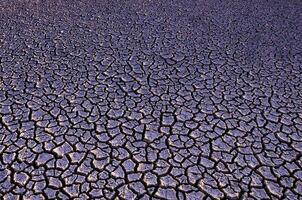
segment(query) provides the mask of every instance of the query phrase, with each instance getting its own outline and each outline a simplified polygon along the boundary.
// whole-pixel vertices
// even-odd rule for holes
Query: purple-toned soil
[[[235,1],[213,0],[74,0],[0,0],[0,199],[9,200],[75,199],[151,200],[270,199],[298,200],[302,197],[302,0],[240,0]]]

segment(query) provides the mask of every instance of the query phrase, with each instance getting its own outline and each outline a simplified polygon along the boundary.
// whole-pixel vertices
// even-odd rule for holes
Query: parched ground
[[[297,200],[302,198],[302,1],[296,0],[240,0],[235,1],[211,0],[68,0],[0,0],[0,199],[10,200],[21,199],[35,200],[46,199],[113,199],[117,200],[148,199],[186,200],[219,199],[282,199]]]

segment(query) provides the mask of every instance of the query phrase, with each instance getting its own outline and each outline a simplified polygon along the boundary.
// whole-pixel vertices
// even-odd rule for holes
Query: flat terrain
[[[73,1],[69,0],[0,0],[0,199],[10,200],[21,199],[31,200],[50,199],[112,199],[116,200],[151,199],[183,200],[220,199],[282,199],[297,200],[302,198],[302,0],[247,0],[243,1],[203,0],[79,0]]]

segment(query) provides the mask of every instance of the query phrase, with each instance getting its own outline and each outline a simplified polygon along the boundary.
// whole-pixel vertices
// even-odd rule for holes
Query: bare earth
[[[302,198],[302,0],[253,0],[238,1],[208,0],[98,0],[45,0],[0,0],[0,199],[10,200],[71,199],[81,200],[90,199],[140,200],[157,199],[177,200],[226,199],[282,199],[297,200]]]

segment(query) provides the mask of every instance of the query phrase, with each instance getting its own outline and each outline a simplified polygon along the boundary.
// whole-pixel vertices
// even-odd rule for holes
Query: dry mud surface
[[[236,1],[202,0],[152,0],[104,0],[100,1],[88,0],[69,1],[0,0],[0,199],[6,200],[25,199],[37,200],[44,199],[124,199],[128,200],[137,199],[199,200],[204,199],[302,199],[302,164],[301,160],[302,144],[302,2],[297,0],[256,0]]]

